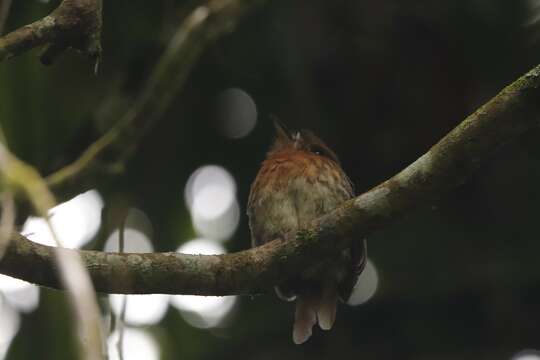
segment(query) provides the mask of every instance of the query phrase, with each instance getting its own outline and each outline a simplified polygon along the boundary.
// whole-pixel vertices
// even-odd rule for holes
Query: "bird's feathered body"
[[[268,154],[252,186],[248,203],[248,214],[253,246],[257,246],[278,238],[284,238],[285,234],[307,227],[311,221],[333,210],[354,195],[351,183],[339,164],[336,156],[323,142],[310,132],[300,131],[294,135],[288,134],[283,127],[277,126],[278,136],[274,145]],[[327,330],[331,328],[334,322],[338,298],[346,301],[365,263],[366,257],[365,247],[357,246],[342,252],[340,256],[323,261],[320,265],[306,270],[290,278],[287,282],[276,287],[276,291],[279,297],[287,301],[297,300],[293,339],[295,343],[301,343],[307,340],[311,334],[313,325],[317,322],[321,328]]]

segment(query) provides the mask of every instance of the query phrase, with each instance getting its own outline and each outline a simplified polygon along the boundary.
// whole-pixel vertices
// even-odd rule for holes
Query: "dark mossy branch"
[[[123,254],[88,251],[78,251],[94,283],[96,290],[105,293],[158,293],[212,295],[251,294],[261,292],[306,267],[317,263],[350,244],[391,223],[407,211],[425,202],[435,200],[441,195],[463,182],[480,163],[490,157],[496,149],[528,130],[540,124],[540,65],[512,84],[466,119],[426,153],[398,174],[367,192],[345,203],[338,209],[314,221],[308,229],[289,235],[290,241],[275,240],[260,247],[232,254],[210,256],[169,253]],[[53,255],[53,248],[33,243],[15,233],[4,257],[0,262],[0,273],[26,280],[44,286],[60,288]],[[67,254],[76,250],[65,250]]]
[[[45,64],[50,64],[58,54],[68,48],[73,48],[98,61],[101,55],[102,5],[102,0],[63,0],[59,6],[52,13],[41,19],[17,29],[0,38],[0,61],[16,56],[36,47],[48,45],[40,59]]]

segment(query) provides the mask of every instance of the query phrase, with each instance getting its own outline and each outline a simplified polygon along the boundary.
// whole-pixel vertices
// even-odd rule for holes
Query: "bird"
[[[343,170],[335,153],[318,137],[310,130],[290,131],[280,120],[274,120],[276,136],[252,184],[248,200],[247,212],[251,234],[252,248],[279,238],[288,242],[286,234],[307,228],[312,221],[333,210],[355,195],[352,183]],[[302,344],[311,337],[313,326],[317,323],[322,330],[330,330],[335,322],[338,300],[347,301],[367,261],[367,244],[365,238],[361,241],[351,241],[351,246],[330,259],[326,259],[314,268],[306,269],[292,276],[284,282],[276,285],[274,289],[278,297],[285,301],[296,301],[296,305],[292,337],[295,344]]]

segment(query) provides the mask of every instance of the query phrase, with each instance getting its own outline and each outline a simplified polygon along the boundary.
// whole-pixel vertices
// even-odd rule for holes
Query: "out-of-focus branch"
[[[11,6],[12,1],[10,0],[0,0],[0,36],[3,32],[3,30],[8,17]]]
[[[82,178],[97,170],[96,162],[102,154],[110,149],[114,143],[124,139],[129,139],[113,156],[114,162],[121,163],[127,159],[138,145],[141,139],[160,117],[182,88],[193,66],[203,51],[218,38],[226,33],[232,31],[243,15],[262,4],[265,0],[211,0],[193,10],[178,28],[144,86],[141,94],[117,124],[85,150],[80,157],[70,164],[45,178],[53,190],[62,192],[62,187],[73,183],[78,184]]]
[[[11,235],[14,229],[15,225],[15,204],[13,194],[10,190],[6,189],[0,194],[1,198],[1,206],[0,229],[0,259],[2,258],[5,251],[11,239]]]
[[[210,256],[167,253],[128,254],[68,250],[64,252],[80,255],[93,281],[97,291],[108,293],[155,293],[213,295],[248,294],[256,293],[269,288],[305,268],[317,264],[350,245],[351,241],[359,241],[374,231],[391,223],[407,211],[427,201],[432,201],[460,183],[498,148],[528,130],[540,125],[540,65],[512,84],[466,119],[427,152],[398,174],[367,192],[345,203],[334,211],[314,221],[308,229],[287,235],[289,241],[275,240],[257,248],[231,254]],[[34,243],[15,233],[8,249],[0,264],[0,273],[23,279],[41,285],[58,288],[63,287],[54,270],[53,248]]]
[[[82,263],[79,255],[73,252],[69,252],[62,248],[56,233],[49,220],[48,210],[55,205],[55,201],[44,181],[35,169],[21,161],[8,151],[4,143],[0,141],[0,181],[2,193],[11,195],[12,191],[27,197],[39,215],[46,219],[49,228],[58,246],[50,253],[51,269],[56,275],[63,287],[69,290],[68,294],[72,304],[81,338],[80,346],[82,358],[88,360],[98,360],[104,358],[103,353],[102,334],[100,313],[90,277]],[[9,242],[6,247],[9,249]]]
[[[42,64],[50,64],[58,54],[71,47],[80,51],[98,62],[101,54],[102,4],[102,0],[63,0],[59,6],[52,13],[41,19],[17,29],[0,38],[0,61],[19,55],[33,48],[44,45],[49,45],[41,57]]]
[[[2,258],[7,247],[11,239],[11,235],[14,230],[15,224],[15,201],[13,191],[9,188],[8,184],[3,181],[0,175],[0,190],[1,204],[0,227],[0,259]],[[6,145],[6,140],[2,129],[0,126],[0,148]]]

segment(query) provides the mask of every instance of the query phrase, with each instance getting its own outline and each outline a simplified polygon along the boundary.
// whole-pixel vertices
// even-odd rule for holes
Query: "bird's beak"
[[[278,138],[286,139],[290,141],[294,141],[294,140],[291,133],[284,123],[280,121],[277,117],[273,116],[273,121],[276,132]]]

